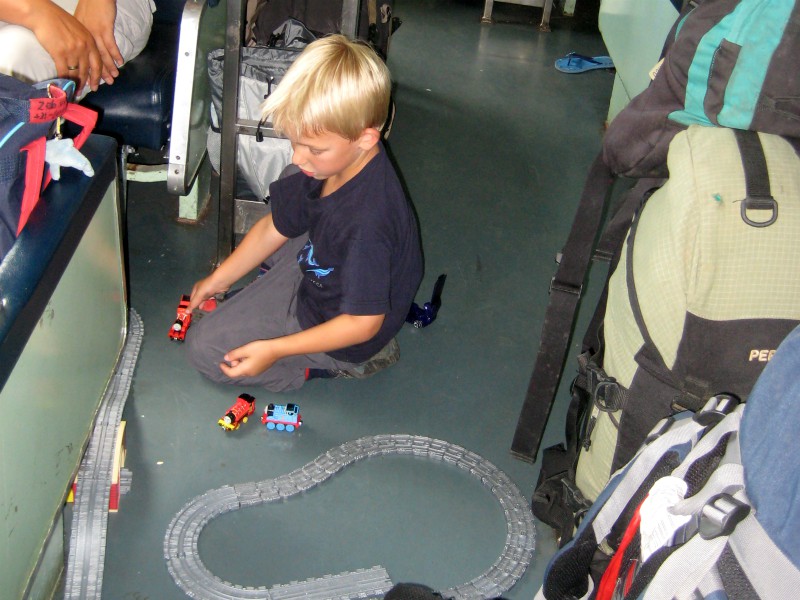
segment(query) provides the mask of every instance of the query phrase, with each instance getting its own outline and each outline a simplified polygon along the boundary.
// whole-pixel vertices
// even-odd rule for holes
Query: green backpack
[[[665,44],[664,59],[651,85],[628,105],[608,127],[601,151],[589,170],[574,221],[550,285],[550,296],[539,342],[538,353],[511,445],[512,454],[523,460],[536,461],[567,358],[591,258],[609,261],[613,272],[634,213],[642,198],[661,186],[671,170],[667,169],[667,151],[674,137],[691,125],[715,126],[778,134],[800,149],[800,79],[797,58],[800,54],[800,10],[794,0],[683,0],[684,8]],[[539,518],[563,531],[572,531],[572,518],[587,505],[574,483],[578,443],[586,436],[578,427],[588,425],[587,403],[572,402],[568,413],[565,443],[545,449],[533,507]],[[605,306],[604,294],[582,344],[581,368],[586,370],[588,357],[599,351],[595,362],[602,364],[602,328]],[[622,200],[603,230],[603,216],[610,203],[612,184],[619,174],[639,180]]]
[[[576,470],[576,485],[585,497],[593,501],[611,475],[629,460],[658,420],[684,410],[698,411],[707,398],[726,391],[746,400],[754,383],[784,337],[800,322],[800,191],[800,159],[790,144],[779,136],[719,128],[692,126],[675,137],[670,147],[668,163],[671,176],[646,202],[634,220],[609,286],[603,329],[604,347],[603,357],[585,357],[584,377],[575,383],[590,403]],[[752,204],[758,196],[763,204]]]

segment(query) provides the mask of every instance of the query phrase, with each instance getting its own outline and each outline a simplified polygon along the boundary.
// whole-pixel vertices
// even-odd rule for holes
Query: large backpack
[[[586,499],[593,500],[614,472],[628,462],[657,420],[684,410],[700,410],[706,398],[726,391],[744,400],[780,342],[800,321],[800,159],[790,144],[779,136],[712,127],[692,126],[672,139],[668,161],[671,178],[649,197],[632,224],[618,264],[610,280],[603,327],[604,351],[583,357],[573,391],[590,406],[580,444],[576,473],[577,487]]]
[[[759,379],[747,404],[737,405],[733,396],[713,397],[698,413],[684,412],[659,422],[634,458],[612,478],[585,517],[572,540],[554,555],[545,571],[544,581],[536,600],[619,599],[663,600],[705,598],[792,599],[800,588],[800,500],[795,493],[800,483],[800,471],[793,448],[800,419],[800,378],[800,329],[796,329],[784,340]]]
[[[591,258],[610,262],[613,273],[633,216],[642,199],[663,184],[667,173],[666,150],[673,137],[692,123],[729,126],[753,130],[765,129],[786,136],[799,135],[800,112],[796,63],[798,54],[790,50],[798,44],[798,11],[793,0],[701,0],[688,2],[665,45],[664,61],[650,86],[629,104],[610,124],[602,149],[589,170],[574,220],[550,286],[549,300],[541,332],[538,353],[511,445],[512,454],[523,460],[535,462],[570,349],[570,345]],[[539,482],[550,480],[553,485],[534,496],[534,508],[540,518],[544,512],[559,513],[546,522],[564,524],[564,531],[573,529],[565,524],[588,506],[574,483],[575,461],[582,432],[577,427],[591,402],[570,404],[565,443],[545,450]],[[605,290],[582,342],[582,363],[587,356],[595,356],[595,364],[602,364],[603,321],[606,302]],[[616,205],[603,230],[604,215],[611,203],[613,184],[619,174],[640,178]],[[740,59],[721,72],[710,67],[731,51]],[[767,43],[762,43],[763,30],[771,33]],[[795,147],[800,147],[797,138],[787,138]],[[727,114],[738,114],[737,120],[727,120]],[[673,118],[682,113],[681,121]]]
[[[280,82],[291,65],[307,46],[317,38],[303,23],[294,19],[287,19],[275,29],[269,45],[243,47],[240,68],[237,118],[262,122],[261,105]],[[252,194],[257,200],[267,200],[269,186],[291,162],[292,150],[288,139],[263,135],[238,135],[237,140],[237,175],[243,183],[243,192]],[[208,70],[211,93],[211,124],[208,132],[207,145],[209,159],[215,170],[219,171],[221,155],[221,125],[225,48],[211,50],[208,55]]]
[[[0,73],[0,261],[5,256],[24,227],[43,190],[48,184],[51,178],[49,171],[45,174],[45,161],[46,139],[54,135],[57,121],[67,120],[82,126],[81,130],[74,140],[74,146],[79,149],[94,127],[97,116],[95,112],[70,102],[75,88],[73,80],[57,79],[32,85]]]
[[[628,461],[657,421],[684,410],[698,410],[709,396],[726,391],[744,400],[782,339],[800,322],[800,185],[800,158],[790,144],[779,136],[719,128],[693,126],[675,137],[668,153],[671,176],[661,188],[647,196],[634,221],[608,285],[601,330],[602,344],[595,348],[587,341],[579,359],[566,426],[565,442],[546,449],[532,504],[536,516],[556,529],[564,543],[611,475]]]

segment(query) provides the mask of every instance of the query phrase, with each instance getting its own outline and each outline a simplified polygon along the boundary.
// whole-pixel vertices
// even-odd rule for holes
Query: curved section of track
[[[452,464],[467,471],[482,482],[492,493],[503,509],[507,525],[506,541],[501,555],[490,568],[473,580],[441,592],[444,597],[469,600],[500,596],[514,585],[530,564],[534,550],[535,528],[532,514],[524,497],[508,476],[484,458],[462,447],[432,438],[409,435],[378,435],[351,441],[330,450],[304,466],[292,472],[273,479],[217,488],[195,498],[185,505],[174,517],[167,530],[164,543],[164,552],[169,571],[176,583],[192,598],[207,600],[265,599],[269,600],[314,599],[318,600],[381,597],[392,585],[384,568],[378,567],[266,588],[243,587],[223,580],[208,571],[199,557],[198,542],[201,531],[211,519],[228,512],[265,503],[282,501],[311,489],[355,462],[370,457],[388,455],[411,455]]]

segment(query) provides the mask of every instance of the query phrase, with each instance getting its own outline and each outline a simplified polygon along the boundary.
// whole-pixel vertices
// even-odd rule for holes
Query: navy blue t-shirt
[[[292,238],[309,231],[309,241],[298,255],[298,263],[304,275],[298,291],[297,318],[305,330],[342,314],[361,315],[386,315],[381,330],[369,341],[328,353],[336,359],[356,363],[364,362],[383,348],[402,327],[421,280],[423,272],[423,262],[416,218],[384,148],[380,144],[380,152],[368,162],[356,176],[330,195],[320,198],[323,182],[300,173],[278,180],[270,185],[273,221],[281,235]]]

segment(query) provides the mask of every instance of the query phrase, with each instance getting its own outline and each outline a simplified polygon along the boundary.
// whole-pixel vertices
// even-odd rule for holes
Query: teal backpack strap
[[[741,129],[749,129],[753,120],[769,65],[782,38],[795,6],[795,0],[775,0],[767,3],[762,0],[740,0],[732,11],[726,15],[707,32],[699,43],[688,71],[684,108],[669,114],[670,119],[682,124],[719,125]],[[709,87],[722,85],[725,92],[712,95],[718,98],[719,105],[708,106]]]

